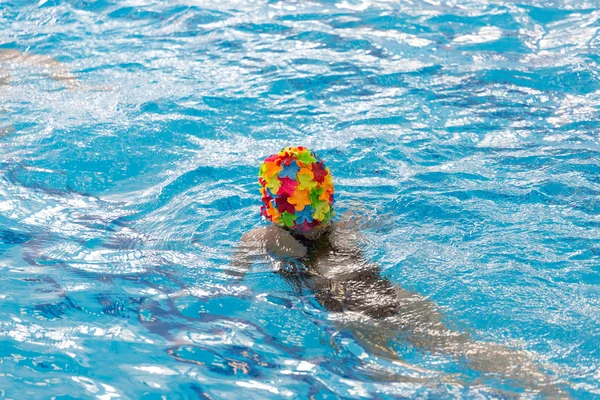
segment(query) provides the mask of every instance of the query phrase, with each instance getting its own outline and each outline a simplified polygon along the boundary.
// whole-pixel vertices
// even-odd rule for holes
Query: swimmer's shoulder
[[[275,255],[275,256],[289,258],[303,258],[307,256],[308,250],[304,242],[296,238],[288,231],[276,225],[257,228],[244,234],[241,239],[241,244],[249,250],[257,250]],[[320,248],[324,250],[335,250],[341,253],[356,253],[364,240],[353,221],[342,218],[340,221],[333,222],[326,234],[315,241],[311,247],[313,253]]]
[[[338,221],[333,222],[330,231],[329,240],[333,248],[341,252],[356,252],[366,243],[366,239],[362,234],[357,224],[353,220],[343,218]]]

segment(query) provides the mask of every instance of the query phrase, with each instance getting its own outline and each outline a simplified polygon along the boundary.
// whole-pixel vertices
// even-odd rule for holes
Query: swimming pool
[[[340,331],[310,293],[297,293],[266,264],[257,265],[237,285],[223,272],[242,233],[260,225],[257,173],[261,159],[288,144],[307,145],[327,161],[335,176],[337,215],[353,210],[363,215],[362,232],[369,241],[363,250],[390,280],[439,304],[450,324],[476,338],[525,350],[574,397],[589,398],[600,396],[600,154],[597,125],[600,94],[598,43],[600,11],[594,2],[387,1],[369,0],[312,1],[98,0],[43,0],[0,2],[0,49],[52,57],[73,73],[78,83],[47,78],[59,64],[29,63],[10,58],[0,61],[0,390],[5,398],[240,398],[309,398],[486,397],[511,388],[448,357],[421,352],[401,342],[394,344],[406,362],[427,371],[461,375],[463,384],[405,382],[383,376],[413,376],[415,372],[369,354],[346,332]]]

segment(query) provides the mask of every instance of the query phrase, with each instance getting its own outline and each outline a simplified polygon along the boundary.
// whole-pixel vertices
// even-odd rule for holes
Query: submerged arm
[[[29,53],[25,53],[15,50],[5,50],[0,52],[0,62],[14,62],[23,65],[40,66],[45,68],[44,71],[48,77],[56,81],[63,82],[68,89],[74,89],[80,86],[75,76],[64,64],[49,56]],[[0,85],[7,84],[9,79],[7,75],[0,77]]]
[[[242,279],[254,260],[269,253],[282,258],[303,258],[306,254],[306,248],[300,243],[288,232],[276,226],[269,226],[271,227],[258,228],[244,234],[239,244],[233,252],[231,262],[227,272],[231,276],[237,279]]]

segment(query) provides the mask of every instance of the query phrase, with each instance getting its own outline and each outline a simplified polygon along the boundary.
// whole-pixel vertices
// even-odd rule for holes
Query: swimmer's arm
[[[338,250],[354,253],[356,252],[360,253],[368,242],[368,241],[362,233],[360,225],[354,217],[345,213],[338,221],[333,222],[330,237],[331,243],[333,243]]]
[[[255,229],[246,233],[242,237],[240,243],[234,251],[231,263],[227,273],[236,278],[241,279],[248,270],[255,259],[266,254],[271,254],[277,257],[286,258],[301,258],[306,256],[306,248],[300,243],[288,232],[276,226],[271,226]]]
[[[333,223],[336,229],[351,230],[359,229],[361,226],[360,222],[362,221],[362,216],[356,213],[347,211],[338,220]]]
[[[4,50],[0,52],[0,61],[16,62],[21,64],[45,67],[45,72],[48,77],[56,81],[63,82],[68,89],[74,89],[80,86],[75,76],[64,64],[49,56],[28,53],[24,53],[14,50]],[[5,85],[8,81],[8,77],[4,77],[0,83]]]

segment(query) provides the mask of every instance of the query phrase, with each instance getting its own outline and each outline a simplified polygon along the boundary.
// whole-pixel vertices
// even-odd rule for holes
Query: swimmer
[[[560,389],[553,384],[549,376],[541,372],[525,351],[511,350],[497,344],[474,340],[465,333],[450,329],[443,321],[443,316],[436,305],[421,295],[404,290],[383,276],[378,266],[367,261],[359,246],[361,239],[352,220],[333,221],[334,187],[331,171],[314,153],[303,147],[288,147],[264,160],[259,173],[259,181],[262,200],[261,214],[273,224],[245,233],[232,257],[231,274],[240,279],[258,257],[271,256],[276,262],[278,272],[296,288],[307,288],[322,307],[332,313],[338,329],[348,331],[371,354],[405,365],[389,343],[401,341],[421,350],[436,354],[446,354],[458,360],[464,360],[471,369],[502,377],[528,390],[540,391],[546,395],[564,396]]]
[[[0,50],[0,65],[5,64],[15,64],[19,66],[35,66],[43,67],[46,76],[55,81],[64,83],[65,87],[70,90],[76,89],[80,87],[79,83],[74,75],[64,64],[49,56],[17,51],[18,50]],[[7,71],[0,70],[0,86],[9,84],[10,76]]]

